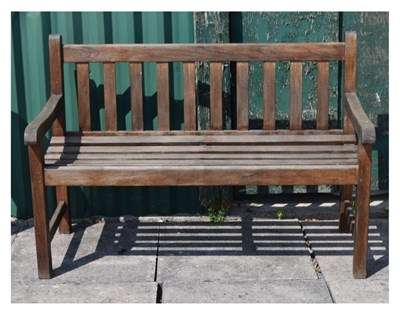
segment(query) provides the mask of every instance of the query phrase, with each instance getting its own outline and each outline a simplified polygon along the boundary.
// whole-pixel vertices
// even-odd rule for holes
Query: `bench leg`
[[[38,275],[40,279],[48,279],[52,277],[52,269],[51,246],[49,231],[49,221],[47,215],[47,207],[46,192],[44,184],[40,147],[35,146],[29,148],[30,169],[31,175],[31,184],[33,204],[34,225],[35,233],[36,251],[37,255]]]
[[[354,278],[359,279],[367,278],[367,257],[368,235],[368,226],[370,198],[371,167],[372,145],[359,145],[359,178],[357,187],[356,202],[356,212],[355,231],[353,235],[354,239],[353,271]]]
[[[340,189],[340,193],[339,214],[339,232],[349,232],[350,230],[348,220],[346,214],[346,206],[345,202],[349,200],[351,204],[352,196],[352,192],[353,186],[351,185],[342,185]]]
[[[39,279],[50,279],[52,276],[52,268],[51,245],[49,235],[49,222],[47,216],[45,192],[43,192],[44,196],[33,193],[33,198],[34,206],[38,208],[34,214],[35,236],[37,256],[38,273]]]
[[[56,186],[56,195],[57,203],[61,202],[59,201],[64,201],[66,205],[66,209],[59,226],[59,232],[62,234],[67,234],[71,233],[72,230],[71,225],[71,219],[69,205],[68,187],[66,186]]]

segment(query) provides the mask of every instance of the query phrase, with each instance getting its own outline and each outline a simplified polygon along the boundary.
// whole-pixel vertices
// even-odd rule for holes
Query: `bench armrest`
[[[36,118],[26,127],[24,135],[24,141],[25,145],[36,145],[40,141],[41,141],[45,134],[49,129],[56,118],[59,112],[62,105],[61,100],[62,102],[63,96],[61,95],[52,94],[46,103],[42,110]]]
[[[359,141],[363,144],[374,144],[376,139],[375,127],[366,114],[355,92],[345,93],[345,102],[344,107],[349,116],[350,119],[357,134]]]

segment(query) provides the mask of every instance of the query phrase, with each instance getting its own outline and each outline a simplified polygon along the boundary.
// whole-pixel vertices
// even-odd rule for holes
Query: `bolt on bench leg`
[[[356,202],[356,211],[354,237],[353,273],[354,278],[359,279],[367,278],[367,257],[368,235],[368,223],[369,215],[370,193],[371,171],[371,163],[372,145],[365,145],[359,144],[359,178],[357,187]]]
[[[38,275],[40,279],[47,279],[51,278],[52,274],[51,242],[49,235],[49,223],[47,215],[47,210],[46,195],[44,183],[41,146],[36,145],[29,147],[29,154],[31,177],[31,181],[33,205],[34,223],[36,247],[37,255]]]

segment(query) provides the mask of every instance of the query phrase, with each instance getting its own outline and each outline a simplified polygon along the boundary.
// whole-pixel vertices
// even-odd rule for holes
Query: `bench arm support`
[[[63,96],[60,94],[52,94],[46,103],[42,110],[36,118],[26,127],[24,135],[24,141],[25,145],[36,145],[43,139],[44,135],[49,129],[59,113],[60,109],[61,111]]]
[[[376,139],[375,127],[366,114],[355,92],[345,93],[345,100],[344,107],[349,116],[350,119],[357,134],[359,140],[361,144],[374,144]]]

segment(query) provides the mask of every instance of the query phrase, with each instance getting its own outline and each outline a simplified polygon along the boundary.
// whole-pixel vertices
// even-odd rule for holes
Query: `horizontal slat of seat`
[[[62,152],[67,153],[107,153],[111,154],[144,153],[316,153],[320,152],[329,153],[351,153],[356,152],[358,146],[352,145],[338,145],[320,146],[316,145],[302,146],[284,146],[280,145],[276,146],[240,146],[234,145],[210,146],[202,145],[194,146],[190,145],[182,146],[118,146],[113,148],[109,146],[50,146],[48,149],[48,153],[58,153]]]
[[[45,165],[52,166],[91,166],[95,167],[110,166],[136,166],[140,167],[145,166],[223,166],[242,166],[246,165],[257,166],[288,165],[296,165],[300,166],[315,165],[346,165],[348,164],[357,165],[357,159],[301,159],[301,165],[298,159],[229,159],[229,165],[226,159],[98,159],[64,160],[47,160]]]
[[[205,61],[221,62],[230,61],[280,61],[284,60],[291,61],[318,61],[343,60],[345,55],[345,47],[343,43],[274,43],[264,44],[258,43],[232,44],[118,44],[92,45],[77,45],[71,44],[63,46],[64,62],[176,62],[180,61],[184,62]]]
[[[355,139],[354,135],[244,135],[233,136],[167,136],[117,136],[93,137],[87,136],[81,137],[77,136],[63,137],[59,136],[51,138],[51,145],[94,145],[92,146],[101,145],[154,145],[201,145],[205,144],[210,145],[242,145],[293,144],[324,144],[322,145],[332,144],[354,143]]]
[[[65,153],[61,152],[59,153],[50,153],[45,155],[45,160],[97,160],[101,159],[126,160],[130,159],[135,160],[140,159],[144,160],[159,159],[222,159],[226,160],[241,159],[295,159],[300,161],[303,159],[357,159],[357,155],[355,152],[349,153],[342,152],[332,153],[253,153],[249,154],[243,153],[244,154],[238,153],[234,154],[230,153],[212,153],[214,154],[206,153]]]
[[[357,180],[357,165],[328,165],[314,166],[309,166],[212,166],[208,167],[202,166],[144,166],[140,168],[136,166],[108,166],[96,167],[90,166],[45,168],[44,176],[46,186],[64,185],[75,186],[169,186],[173,185],[178,186],[230,185],[254,185],[277,184],[286,185],[323,184],[355,184]]]

